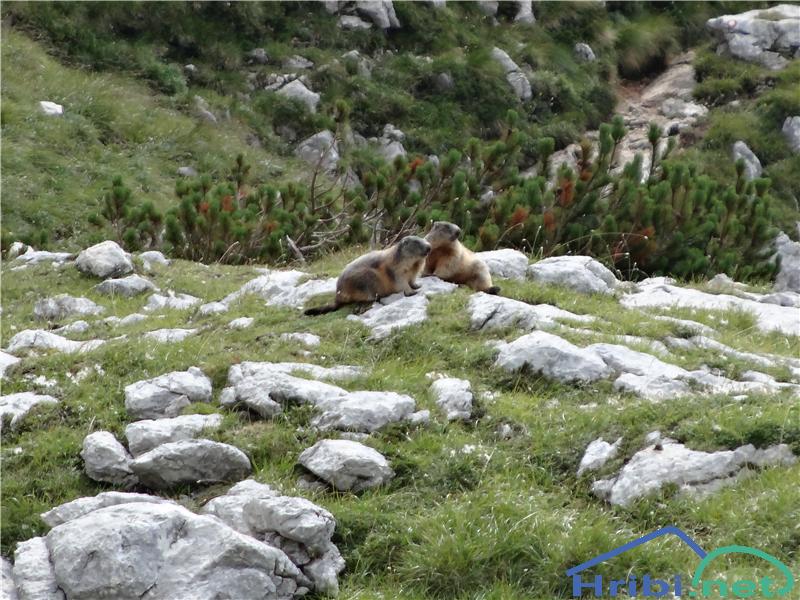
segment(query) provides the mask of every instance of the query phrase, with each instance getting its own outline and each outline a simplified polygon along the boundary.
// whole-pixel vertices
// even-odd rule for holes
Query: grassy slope
[[[77,249],[94,239],[106,238],[87,224],[87,215],[99,210],[101,199],[113,176],[120,173],[138,200],[151,199],[161,210],[173,202],[177,167],[189,164],[211,172],[228,163],[239,151],[245,154],[257,177],[266,178],[276,170],[294,172],[293,162],[246,144],[247,128],[235,120],[210,125],[179,111],[174,99],[154,93],[140,81],[109,73],[96,74],[64,66],[49,56],[40,45],[11,28],[4,28],[2,39],[3,227],[12,239],[30,231],[31,227],[46,229],[60,248]],[[39,100],[50,100],[65,106],[65,115],[59,118],[45,116],[38,109]]]
[[[398,475],[388,487],[360,494],[312,493],[295,490],[297,455],[320,437],[305,426],[311,413],[297,407],[268,422],[242,412],[227,412],[223,429],[212,437],[239,446],[252,458],[256,478],[292,494],[307,496],[332,511],[338,522],[335,539],[348,563],[342,579],[343,598],[553,599],[571,595],[564,571],[581,560],[670,523],[689,531],[705,549],[736,543],[766,548],[797,571],[800,542],[796,526],[800,518],[800,466],[765,471],[705,500],[696,501],[664,494],[625,509],[606,506],[590,494],[591,478],[574,476],[580,457],[591,439],[625,437],[625,451],[603,471],[612,472],[640,446],[644,435],[657,428],[696,449],[709,450],[786,442],[800,454],[800,408],[795,397],[780,395],[737,402],[725,397],[695,397],[655,404],[612,392],[608,383],[582,387],[557,385],[529,375],[508,376],[491,368],[492,354],[484,342],[494,338],[514,339],[519,332],[476,333],[468,330],[467,290],[431,299],[429,323],[399,332],[381,343],[366,342],[369,332],[340,313],[310,319],[288,309],[265,308],[261,300],[246,296],[228,314],[200,318],[174,310],[114,333],[99,324],[80,339],[128,333],[130,338],[79,356],[54,355],[25,360],[4,384],[4,393],[31,389],[22,374],[43,375],[59,382],[61,405],[30,414],[18,431],[3,433],[2,552],[8,556],[17,542],[47,530],[37,514],[59,503],[110,488],[83,476],[79,450],[84,435],[103,428],[122,438],[126,419],[122,387],[134,381],[196,364],[212,378],[216,397],[225,382],[228,366],[242,360],[309,360],[323,365],[364,364],[370,373],[346,388],[406,391],[435,416],[425,427],[394,426],[371,436],[368,442],[388,457]],[[83,294],[107,307],[107,314],[125,315],[141,309],[146,299],[112,300],[93,292],[94,282],[79,275],[72,265],[58,271],[42,266],[20,272],[4,271],[2,336],[5,341],[16,331],[36,326],[31,313],[36,298],[57,293]],[[581,296],[528,282],[502,282],[508,296],[602,317],[590,327],[607,334],[682,335],[680,329],[639,312],[622,310],[613,298]],[[253,269],[177,263],[152,276],[158,286],[217,300],[257,274]],[[467,424],[446,424],[428,394],[429,370],[469,379],[475,390],[498,392],[493,400],[479,402],[480,419]],[[616,577],[627,571],[661,573],[692,572],[697,559],[678,541],[664,540],[625,554],[599,572]],[[721,330],[720,340],[741,349],[798,355],[798,339],[759,334],[748,315],[725,315],[726,324],[709,312],[682,313]],[[203,332],[174,346],[143,343],[137,332],[189,323]],[[278,340],[280,332],[311,331],[323,338],[310,360],[296,355],[297,347]],[[677,360],[682,366],[717,365],[733,376],[746,366],[700,350]],[[192,507],[225,489],[219,487],[175,490]],[[315,274],[334,274],[357,250],[309,266]],[[65,375],[99,363],[106,372],[72,385]],[[256,317],[253,329],[230,331],[223,325],[238,315]],[[509,441],[498,440],[494,432],[500,423],[510,423],[519,434]],[[209,412],[215,407],[195,404],[187,410]]]

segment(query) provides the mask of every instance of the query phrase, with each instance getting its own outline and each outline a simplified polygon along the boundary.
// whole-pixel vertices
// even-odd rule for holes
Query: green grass
[[[705,548],[737,543],[764,548],[797,571],[800,465],[763,471],[709,498],[695,501],[666,491],[624,509],[609,507],[590,494],[592,476],[575,477],[585,447],[592,439],[624,437],[623,452],[598,475],[612,474],[642,445],[644,436],[656,428],[695,449],[708,450],[787,443],[800,455],[800,405],[788,393],[736,402],[725,396],[695,396],[657,404],[612,392],[608,382],[587,386],[564,386],[527,374],[511,375],[492,369],[493,353],[485,344],[489,339],[515,339],[519,331],[472,332],[465,308],[470,291],[459,289],[456,293],[431,299],[427,324],[399,331],[382,342],[368,342],[369,331],[344,317],[347,310],[315,318],[300,316],[295,310],[265,307],[262,300],[244,296],[227,314],[196,318],[191,311],[169,311],[123,330],[97,325],[80,339],[126,334],[130,337],[82,355],[51,355],[25,359],[4,382],[4,393],[31,389],[23,375],[43,375],[58,381],[60,404],[31,413],[17,430],[3,432],[2,553],[9,556],[16,542],[47,531],[37,514],[60,503],[111,488],[85,477],[79,454],[84,435],[103,428],[121,437],[127,422],[122,389],[130,382],[197,365],[213,379],[215,398],[224,385],[230,365],[240,361],[308,360],[322,365],[357,364],[369,370],[361,379],[343,384],[347,388],[409,392],[434,418],[425,426],[395,425],[371,436],[367,442],[388,457],[397,475],[388,486],[360,494],[298,491],[296,456],[323,436],[307,427],[311,412],[295,407],[269,421],[238,411],[225,411],[224,426],[209,437],[237,445],[251,457],[255,477],[288,493],[305,496],[331,510],[337,520],[335,540],[348,564],[341,580],[343,598],[546,599],[571,597],[566,568],[669,523],[685,529]],[[4,270],[2,339],[36,325],[31,307],[40,296],[64,293],[86,296],[107,307],[106,315],[140,311],[147,298],[115,300],[95,294],[92,281],[68,266],[58,271],[46,265],[17,272]],[[504,293],[519,300],[549,303],[574,312],[597,315],[592,339],[568,338],[582,346],[620,334],[645,335],[656,339],[685,333],[678,326],[652,319],[649,312],[621,309],[614,297],[581,296],[556,287],[504,280]],[[158,286],[216,301],[258,274],[253,268],[198,265],[179,261],[151,276]],[[739,349],[797,356],[798,339],[758,333],[748,315],[721,315],[700,311],[668,313],[704,322],[720,330],[719,339]],[[598,571],[608,577],[630,571],[659,573],[692,572],[697,559],[680,543],[666,539],[623,555]],[[429,394],[429,370],[469,379],[476,392],[493,391],[495,398],[479,400],[477,421],[446,424]],[[176,345],[156,345],[142,341],[138,334],[158,327],[199,327],[201,332]],[[282,332],[316,332],[323,340],[310,359],[299,355],[297,346],[277,339]],[[225,490],[225,486],[182,488],[170,494],[194,507]],[[355,248],[307,266],[316,275],[334,274],[360,250]],[[698,350],[668,359],[688,368],[719,362],[712,352]],[[106,371],[73,385],[65,375],[96,364]],[[256,317],[252,329],[232,332],[223,326],[238,315]],[[506,441],[495,434],[500,424],[510,424],[517,435]],[[206,413],[214,407],[196,404],[187,410]],[[747,366],[724,364],[732,373]]]

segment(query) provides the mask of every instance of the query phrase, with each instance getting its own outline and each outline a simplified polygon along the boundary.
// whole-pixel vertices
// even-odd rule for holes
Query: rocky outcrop
[[[134,270],[131,258],[115,241],[105,241],[84,250],[77,257],[75,264],[79,271],[85,274],[104,279],[111,277],[118,277],[129,274]]]
[[[169,289],[165,294],[153,294],[149,297],[147,302],[143,309],[146,312],[153,312],[166,309],[179,310],[186,310],[200,303],[201,299],[191,295],[183,293],[176,293]]]
[[[371,21],[380,29],[399,28],[401,25],[396,15],[392,0],[360,0],[355,3],[357,12]]]
[[[139,503],[175,504],[170,500],[147,494],[111,491],[101,493],[95,496],[79,498],[61,505],[41,514],[42,520],[51,528],[73,520],[99,509],[122,504]]]
[[[725,15],[707,20],[706,25],[717,37],[720,42],[718,51],[728,53],[734,57],[750,62],[756,63],[773,70],[783,69],[791,58],[797,58],[800,53],[800,5],[783,4],[769,8],[752,10],[734,15]]]

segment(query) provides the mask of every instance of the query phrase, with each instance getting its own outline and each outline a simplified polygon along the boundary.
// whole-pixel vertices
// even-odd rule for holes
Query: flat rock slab
[[[357,431],[370,433],[379,429],[390,423],[407,420],[416,409],[416,403],[412,397],[392,392],[359,391],[349,393],[341,397],[337,397],[326,400],[318,404],[319,414],[312,419],[311,425],[322,430],[334,429],[348,431]]]
[[[133,297],[147,292],[154,291],[157,289],[153,283],[143,277],[134,274],[124,278],[108,279],[94,287],[100,294],[111,295],[117,295],[127,297]]]
[[[651,279],[639,283],[637,292],[623,296],[620,303],[627,308],[637,308],[650,307],[654,308],[673,307],[721,311],[726,313],[739,310],[753,314],[759,329],[766,332],[776,331],[788,335],[800,335],[800,320],[797,316],[796,308],[760,302],[726,294],[712,294],[688,288],[683,288],[673,285],[662,279]]]
[[[39,300],[34,304],[34,314],[37,319],[51,321],[59,321],[65,318],[77,316],[97,315],[103,313],[105,309],[87,298],[71,296],[67,294],[60,294],[56,296]]]
[[[147,332],[143,335],[146,339],[153,340],[159,343],[178,343],[197,333],[198,329],[174,328],[176,329],[160,329]]]
[[[76,266],[82,273],[104,279],[111,277],[118,277],[129,274],[134,270],[130,255],[123,250],[115,241],[105,241],[83,250],[78,256],[75,262]]]
[[[171,372],[151,379],[139,381],[125,387],[125,406],[129,416],[134,419],[154,419],[177,416],[184,407],[193,402],[207,402],[211,400],[212,388],[211,380],[197,367],[191,367],[186,371]]]
[[[529,263],[528,257],[521,252],[511,249],[500,249],[502,250],[486,251],[476,253],[476,257],[483,261],[489,268],[492,277],[520,280],[525,279]]]
[[[357,492],[385,484],[393,478],[394,474],[385,457],[377,451],[356,441],[338,439],[336,440],[322,440],[301,453],[298,462],[314,474],[337,490]]]
[[[105,340],[72,341],[64,337],[49,331],[39,329],[37,330],[23,330],[13,336],[10,341],[6,350],[10,353],[15,353],[26,350],[51,350],[59,352],[68,353],[87,352],[95,349],[105,343]]]
[[[686,490],[734,477],[746,464],[758,467],[793,464],[796,460],[787,445],[781,445],[758,451],[752,444],[732,450],[708,452],[695,451],[671,440],[664,440],[659,443],[651,445],[633,455],[615,478],[596,481],[593,486],[593,493],[615,505],[628,506],[636,500],[659,490],[666,484],[675,484]]]
[[[281,334],[280,339],[286,341],[290,341],[297,342],[308,347],[317,347],[321,342],[320,337],[311,333],[306,333],[298,332],[296,333],[287,333]]]
[[[43,565],[52,565],[57,585],[70,598],[100,598],[166,600],[189,597],[193,600],[212,600],[225,597],[270,600],[291,600],[309,582],[282,551],[237,532],[213,517],[197,515],[180,506],[171,504],[133,503],[103,508],[58,526],[47,534]]]
[[[146,312],[152,312],[166,309],[179,310],[187,310],[202,302],[200,298],[187,294],[174,292],[170,290],[165,294],[152,294],[148,299],[147,303],[143,309]]]
[[[243,452],[234,446],[208,440],[191,439],[163,444],[150,451],[135,458],[130,465],[142,484],[153,489],[168,489],[179,485],[192,484],[203,484],[215,482],[237,481],[247,477],[251,471],[250,460]]]
[[[470,327],[475,330],[486,330],[504,328],[516,328],[524,330],[543,329],[549,329],[554,327],[558,324],[558,320],[565,320],[586,323],[594,321],[596,317],[589,315],[580,315],[545,304],[534,305],[508,298],[479,292],[469,297],[468,310],[470,314]]]
[[[52,396],[36,394],[31,392],[23,392],[0,396],[0,428],[1,430],[5,421],[10,420],[9,426],[13,429],[31,410],[40,405],[54,405],[58,404],[58,400]]]
[[[370,338],[376,340],[384,339],[393,332],[426,321],[428,317],[427,312],[428,301],[427,297],[421,294],[402,298],[388,304],[376,303],[368,310],[360,315],[351,314],[347,316],[348,320],[360,322],[372,331]]]
[[[122,504],[137,503],[175,504],[170,500],[146,494],[125,492],[110,491],[101,493],[95,496],[83,497],[58,506],[40,515],[42,519],[49,527],[54,527],[83,516],[99,509]]]
[[[295,308],[300,308],[304,306],[307,300],[316,295],[325,294],[333,294],[335,291],[337,278],[328,278],[326,279],[313,279],[295,286],[288,286],[268,298],[266,304],[269,306],[285,306]]]
[[[228,305],[246,295],[253,294],[257,295],[265,300],[269,300],[290,289],[295,287],[302,278],[308,276],[304,272],[293,270],[289,271],[269,270],[266,273],[245,283],[241,288],[225,297],[221,302]]]
[[[614,372],[598,354],[590,350],[580,348],[557,336],[541,331],[536,331],[523,336],[512,342],[499,345],[499,353],[495,365],[507,371],[517,371],[523,368],[527,368],[534,373],[539,373],[549,378],[562,382],[590,382],[608,377]]]
[[[199,414],[194,414],[153,420],[143,420],[127,425],[125,429],[125,435],[130,453],[136,457],[165,443],[195,438],[205,430],[217,429],[221,426],[223,419],[222,415],[218,414],[203,415]]]
[[[445,414],[448,421],[461,420],[470,420],[473,407],[473,396],[470,381],[454,378],[442,378],[434,381],[430,388],[431,392],[435,399],[437,405]]]
[[[595,293],[610,294],[614,291],[618,281],[612,272],[598,261],[588,256],[561,256],[544,259],[533,264],[527,269],[527,276],[537,282],[564,286],[583,294],[591,294]]]
[[[106,482],[118,485],[129,486],[136,484],[138,480],[131,469],[131,457],[127,451],[111,432],[99,431],[87,435],[83,442],[81,454],[87,476],[96,481]]]
[[[22,263],[26,265],[33,265],[48,262],[58,264],[62,264],[70,260],[73,255],[69,253],[61,252],[37,251],[30,247],[25,253],[16,257],[15,262]]]

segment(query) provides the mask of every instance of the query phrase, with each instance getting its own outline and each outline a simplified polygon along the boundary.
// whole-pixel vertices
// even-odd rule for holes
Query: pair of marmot
[[[384,250],[374,251],[358,258],[347,265],[337,281],[335,301],[331,304],[306,310],[305,315],[317,315],[333,311],[347,304],[372,302],[380,298],[403,291],[406,296],[415,295],[420,286],[415,280],[422,274],[437,276],[445,281],[466,285],[475,290],[497,295],[499,288],[493,285],[487,265],[461,244],[459,238],[461,231],[459,227],[451,223],[439,221],[434,223],[425,239],[415,236],[405,237],[398,243]]]

